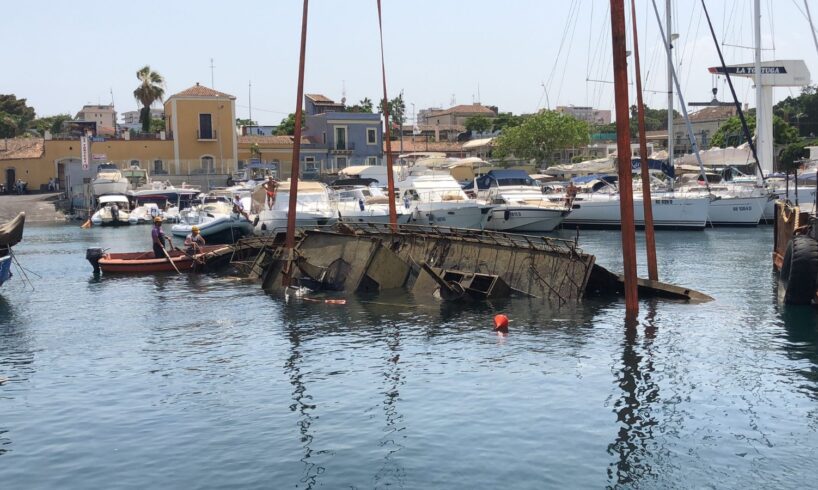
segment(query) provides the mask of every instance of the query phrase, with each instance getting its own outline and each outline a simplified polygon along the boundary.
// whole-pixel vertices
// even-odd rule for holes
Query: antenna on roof
[[[215,88],[214,79],[214,68],[215,68],[214,64],[214,60],[211,56],[210,60],[211,80],[211,88]]]
[[[453,107],[456,105],[456,97],[454,93],[451,94],[450,102],[450,106]]]
[[[110,90],[111,100],[111,105],[113,108],[114,104],[114,99],[113,90],[111,86]]]
[[[342,93],[341,104],[344,105],[345,105],[346,99],[346,95],[345,80],[342,80]]]
[[[477,85],[477,103],[480,104],[481,104],[480,88],[480,84],[478,80]]]

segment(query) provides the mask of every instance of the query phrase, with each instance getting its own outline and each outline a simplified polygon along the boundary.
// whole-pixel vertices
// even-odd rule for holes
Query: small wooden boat
[[[218,245],[202,247],[201,253],[190,255],[181,250],[168,251],[170,261],[167,257],[155,258],[153,251],[122,253],[99,253],[97,249],[91,249],[87,252],[86,257],[92,265],[97,261],[99,269],[103,272],[110,273],[140,274],[162,272],[188,272],[200,270],[205,263],[207,253],[223,247]]]
[[[21,212],[15,218],[8,222],[0,225],[0,287],[12,277],[11,268],[12,256],[11,247],[17,244],[22,240],[25,220],[25,213]]]

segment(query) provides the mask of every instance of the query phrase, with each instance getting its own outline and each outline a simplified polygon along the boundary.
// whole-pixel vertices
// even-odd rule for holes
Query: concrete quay
[[[60,193],[38,193],[36,194],[12,195],[0,195],[0,222],[4,222],[13,218],[20,212],[26,212],[26,222],[47,222],[64,221],[68,218],[58,207]]]

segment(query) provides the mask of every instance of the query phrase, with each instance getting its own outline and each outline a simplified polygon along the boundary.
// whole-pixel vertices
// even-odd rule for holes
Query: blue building
[[[302,135],[310,141],[310,145],[302,146],[301,166],[303,178],[316,178],[320,175],[333,174],[346,167],[356,165],[381,165],[383,160],[383,134],[381,114],[346,112],[344,104],[335,102],[325,96],[316,94],[306,94],[305,99],[305,128]]]

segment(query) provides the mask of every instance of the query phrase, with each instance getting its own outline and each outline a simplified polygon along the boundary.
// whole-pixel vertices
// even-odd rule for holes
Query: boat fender
[[[815,296],[818,283],[818,242],[809,236],[798,235],[793,237],[788,247],[782,267],[782,272],[788,272],[785,283],[785,292],[784,299],[785,303],[795,305],[809,305]]]
[[[510,217],[510,212],[508,209],[504,211],[504,220],[506,220],[507,221]]]

